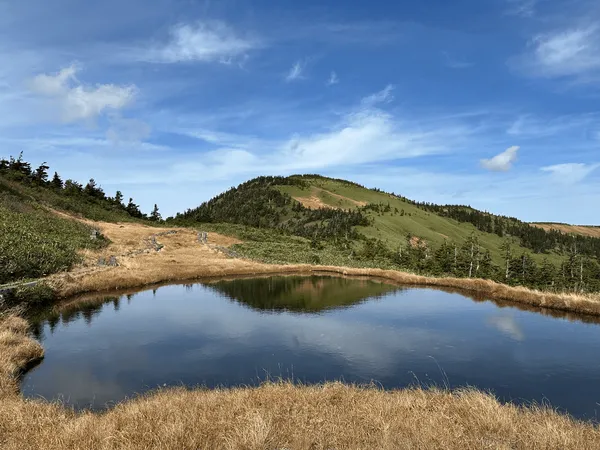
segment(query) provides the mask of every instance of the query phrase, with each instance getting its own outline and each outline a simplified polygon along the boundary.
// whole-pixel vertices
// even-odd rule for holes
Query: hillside
[[[398,195],[364,187],[352,182],[327,178],[316,175],[284,177],[260,177],[249,181],[171,219],[174,223],[191,225],[227,223],[273,231],[288,238],[287,245],[277,245],[274,241],[258,247],[249,243],[239,249],[245,254],[269,262],[282,262],[276,255],[281,253],[295,262],[308,262],[298,240],[296,247],[297,259],[289,249],[291,236],[309,240],[315,261],[323,262],[323,247],[328,264],[335,264],[341,259],[349,265],[375,265],[414,271],[422,274],[483,277],[509,283],[545,288],[597,289],[600,284],[600,239],[581,235],[574,237],[555,230],[545,230],[510,217],[499,216],[463,205],[438,205],[415,202]]]
[[[596,238],[600,238],[600,226],[592,226],[572,225],[560,223],[551,223],[532,223],[531,225],[538,227],[547,231],[554,230],[565,234],[578,235],[592,237]]]
[[[35,278],[70,269],[81,260],[81,251],[86,250],[97,250],[107,245],[107,240],[95,231],[89,220],[118,221],[141,221],[144,217],[132,200],[126,205],[122,204],[119,194],[114,198],[107,197],[99,186],[92,180],[85,186],[72,180],[62,181],[57,173],[49,181],[45,163],[35,170],[20,157],[0,160],[0,284],[26,279]],[[75,219],[89,219],[87,224]]]
[[[162,221],[156,205],[151,215],[143,214],[131,198],[126,204],[120,191],[109,197],[93,179],[84,185],[72,180],[63,181],[57,173],[50,179],[46,163],[34,169],[20,157],[0,160],[0,283],[38,277],[70,269],[81,260],[82,251],[97,249],[108,244],[104,238],[93,234],[94,222],[135,222],[184,226],[236,237],[241,241],[232,248],[237,255],[257,261],[276,264],[316,264],[346,267],[395,269],[428,276],[479,278],[551,291],[600,292],[600,237],[566,234],[556,229],[546,229],[511,218],[476,210],[466,205],[439,205],[415,202],[402,196],[364,187],[352,182],[313,175],[299,175],[288,177],[258,177],[229,190],[195,208]]]

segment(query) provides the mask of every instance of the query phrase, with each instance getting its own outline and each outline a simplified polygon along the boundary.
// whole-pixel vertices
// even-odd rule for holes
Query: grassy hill
[[[504,239],[496,234],[479,231],[474,225],[443,216],[424,210],[413,203],[394,195],[369,189],[347,182],[320,177],[311,178],[302,177],[309,186],[277,186],[276,188],[309,207],[313,207],[308,199],[318,199],[322,207],[339,208],[355,208],[371,204],[389,206],[391,210],[384,212],[381,208],[377,211],[369,209],[365,212],[372,221],[368,226],[360,226],[356,229],[368,238],[381,239],[391,250],[407,245],[407,234],[416,237],[432,246],[437,247],[445,241],[462,243],[474,233],[483,248],[490,251],[493,261],[499,265],[502,261],[500,249]],[[549,252],[545,254],[535,254],[531,252],[533,257],[540,262],[545,257],[558,264],[564,258],[557,252]],[[514,250],[517,254],[531,251],[520,244],[517,240],[513,240]]]
[[[73,217],[98,221],[136,221],[144,217],[132,201],[127,205],[105,195],[101,188],[92,180],[85,186],[70,179],[63,183],[58,174],[49,182],[47,174],[48,165],[43,164],[36,170],[20,158],[0,159],[0,284],[21,280],[36,278],[68,269],[81,260],[79,252],[84,249],[99,249],[108,243],[101,235],[92,237],[93,226],[83,223]]]
[[[352,182],[312,175],[284,177],[259,177],[230,190],[199,206],[175,217],[173,222],[188,225],[210,224],[216,230],[236,233],[247,243],[238,247],[242,254],[269,262],[308,262],[408,269],[422,274],[487,277],[508,283],[555,289],[570,286],[581,291],[587,279],[587,289],[600,287],[600,239],[590,236],[571,236],[556,230],[545,230],[510,217],[500,216],[476,210],[466,205],[437,205],[415,202],[398,195],[364,187]],[[236,224],[227,230],[221,223]]]
[[[21,279],[36,278],[52,273],[68,269],[79,260],[77,251],[86,248],[98,248],[106,244],[104,239],[91,239],[92,228],[79,222],[60,217],[46,209],[37,201],[22,193],[0,177],[0,284]]]
[[[486,278],[509,284],[554,290],[600,291],[600,238],[589,234],[566,234],[556,227],[534,226],[512,218],[476,210],[467,205],[439,205],[415,202],[399,195],[366,188],[353,182],[314,175],[298,175],[289,177],[258,177],[229,190],[195,208],[167,219],[166,223],[215,231],[238,237],[244,242],[236,245],[236,251],[247,258],[273,263],[303,263],[358,267],[374,267],[405,270],[425,275]],[[71,217],[113,222],[152,220],[162,224],[157,208],[148,218],[131,199],[126,204],[120,191],[110,198],[93,179],[84,185],[69,179],[63,182],[57,173],[50,180],[45,163],[35,169],[20,158],[0,159],[0,283],[41,276],[70,268],[78,261],[80,250],[104,245],[103,239],[91,239],[91,228]]]

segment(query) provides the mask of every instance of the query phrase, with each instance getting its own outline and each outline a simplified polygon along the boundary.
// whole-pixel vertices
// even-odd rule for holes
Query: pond
[[[579,418],[596,421],[600,403],[600,327],[590,318],[571,316],[563,318],[441,290],[400,287],[373,280],[327,277],[280,276],[259,278],[207,281],[191,285],[172,285],[128,295],[80,298],[34,316],[34,332],[47,352],[41,364],[23,376],[22,391],[26,397],[60,400],[76,409],[104,409],[119,401],[162,386],[223,386],[256,385],[267,379],[291,379],[305,383],[316,383],[328,380],[362,383],[374,382],[387,389],[416,385],[451,387],[472,386],[495,393],[502,401],[547,403]]]

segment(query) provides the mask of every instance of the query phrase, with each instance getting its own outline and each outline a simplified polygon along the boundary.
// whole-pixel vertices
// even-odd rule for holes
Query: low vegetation
[[[56,272],[69,270],[81,260],[78,251],[82,249],[99,249],[106,245],[107,241],[99,235],[95,240],[91,238],[92,228],[76,221],[62,218],[46,210],[39,205],[8,193],[0,191],[0,284],[23,279],[42,277]]]
[[[131,198],[127,204],[123,204],[123,195],[118,191],[114,197],[107,197],[101,187],[92,179],[85,186],[73,180],[63,181],[57,172],[51,180],[48,175],[49,166],[43,163],[35,170],[21,155],[17,158],[0,159],[0,284],[32,278],[36,278],[62,271],[68,270],[81,260],[80,251],[87,249],[94,250],[106,246],[107,242],[101,235],[91,238],[92,227],[64,214],[60,217],[55,211],[67,212],[72,216],[90,220],[114,222],[149,221],[158,224],[162,221],[156,205],[149,217],[143,214]]]

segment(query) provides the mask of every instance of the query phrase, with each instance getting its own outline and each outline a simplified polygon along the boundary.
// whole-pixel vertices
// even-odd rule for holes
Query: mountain
[[[242,257],[270,263],[299,263],[359,267],[375,267],[409,271],[425,275],[486,278],[509,284],[550,290],[583,292],[600,291],[600,238],[589,234],[573,234],[574,227],[564,229],[565,225],[528,224],[515,218],[496,215],[464,205],[439,205],[415,202],[400,195],[367,188],[353,182],[314,175],[298,175],[287,177],[258,177],[229,190],[194,208],[162,221],[157,206],[150,216],[143,214],[131,198],[126,204],[120,191],[109,197],[93,179],[84,185],[73,180],[63,181],[57,173],[50,177],[45,163],[34,169],[20,157],[0,160],[0,283],[42,276],[71,268],[80,260],[81,250],[101,248],[107,241],[93,232],[93,221],[159,223],[192,227],[234,236],[242,240],[231,249]]]
[[[395,268],[408,269],[424,274],[486,277],[505,282],[545,288],[578,284],[580,290],[585,277],[600,285],[600,238],[583,235],[573,235],[529,224],[515,218],[496,215],[464,205],[439,205],[415,202],[400,195],[367,188],[353,182],[314,175],[295,175],[288,177],[258,177],[229,190],[193,209],[188,210],[171,219],[175,223],[190,225],[225,223],[288,235],[286,245],[270,245],[261,249],[248,245],[248,254],[270,262],[282,262],[275,253],[288,252],[286,248],[299,242],[290,240],[291,235],[309,241],[311,248],[317,250],[326,247],[338,256],[327,261],[361,264],[368,260]],[[316,250],[314,260],[324,262]],[[303,248],[297,246],[297,253],[307,254]],[[312,262],[298,257],[293,262]]]
[[[529,224],[510,217],[500,216],[459,205],[439,205],[415,202],[398,195],[364,187],[352,182],[313,175],[297,175],[289,177],[259,177],[233,188],[196,208],[177,215],[175,219],[185,222],[223,222],[240,224],[254,227],[279,229],[299,236],[325,238],[359,237],[380,240],[392,250],[418,242],[433,247],[449,242],[461,243],[473,236],[477,238],[481,247],[490,252],[494,261],[500,263],[503,259],[500,247],[509,239],[515,253],[529,253],[540,262],[544,257],[556,263],[572,250],[573,240],[559,230]],[[600,238],[582,235],[576,238],[580,253],[600,257]]]

